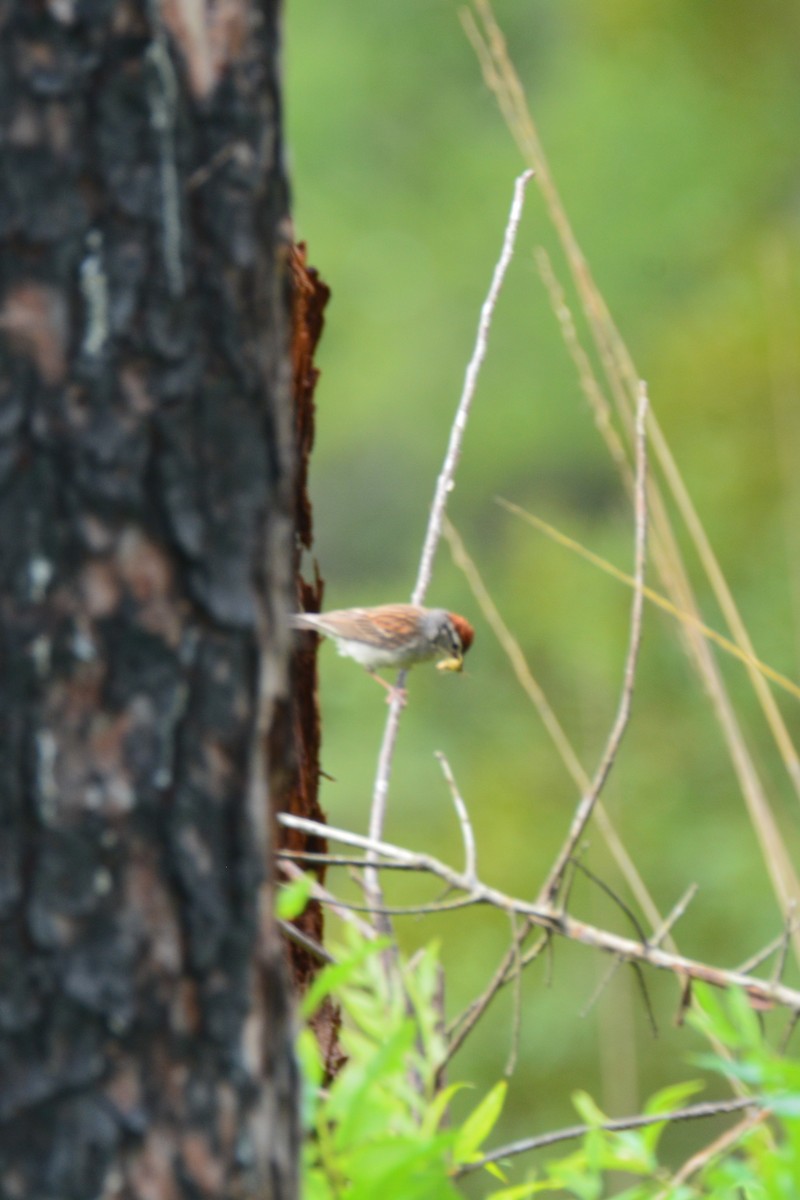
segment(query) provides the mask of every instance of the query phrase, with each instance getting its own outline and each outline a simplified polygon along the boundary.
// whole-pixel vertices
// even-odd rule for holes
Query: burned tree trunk
[[[287,672],[293,526],[287,191],[281,152],[276,0],[41,0],[12,0],[0,13],[0,1193],[10,1200],[89,1200],[93,1197],[294,1197],[296,1186],[296,1093],[285,981],[263,902],[271,833],[267,799],[291,759]]]

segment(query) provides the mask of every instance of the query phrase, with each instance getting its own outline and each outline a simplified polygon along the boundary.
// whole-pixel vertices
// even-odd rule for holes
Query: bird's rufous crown
[[[466,652],[472,644],[474,637],[474,630],[470,623],[463,617],[454,613],[450,613],[449,616],[460,638],[463,652]]]

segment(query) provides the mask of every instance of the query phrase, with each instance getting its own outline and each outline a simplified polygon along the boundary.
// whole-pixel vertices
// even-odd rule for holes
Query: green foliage
[[[342,1007],[344,1019],[341,1040],[348,1062],[326,1089],[315,1040],[308,1029],[300,1035],[298,1051],[307,1087],[305,1113],[305,1195],[308,1200],[327,1200],[345,1196],[350,1200],[460,1200],[453,1176],[459,1164],[477,1160],[500,1115],[505,1097],[505,1084],[497,1084],[473,1109],[460,1126],[449,1123],[449,1105],[462,1084],[440,1085],[439,1076],[446,1052],[437,999],[440,969],[437,947],[431,945],[412,962],[397,967],[403,988],[389,987],[381,955],[386,949],[386,942],[365,942],[351,932],[348,946],[339,955],[337,965],[323,969],[313,988],[313,1002],[305,1005],[306,1016],[328,994]],[[496,1200],[532,1195],[531,1185],[489,1192]]]
[[[280,890],[276,899],[276,915],[283,920],[290,921],[301,914],[306,907],[312,894],[314,879],[309,873],[304,873],[293,881],[284,885]]]
[[[326,1085],[316,1042],[308,1028],[299,1035],[298,1050],[306,1086],[304,1175],[306,1200],[370,1200],[458,1200],[464,1196],[459,1169],[481,1160],[502,1116],[507,1084],[498,1082],[458,1124],[453,1119],[452,1100],[467,1084],[441,1082],[446,1046],[441,1029],[439,948],[432,943],[410,963],[395,959],[387,974],[386,940],[367,941],[351,931],[336,964],[322,970],[303,1009],[307,1017],[327,995],[343,1010],[342,1044],[348,1062],[333,1081]],[[587,1093],[577,1092],[572,1101],[587,1130],[576,1149],[553,1156],[524,1182],[511,1185],[506,1175],[511,1160],[483,1167],[487,1200],[518,1200],[541,1193],[592,1200],[614,1195],[624,1200],[721,1200],[735,1196],[747,1200],[795,1200],[800,1172],[800,1065],[768,1047],[758,1021],[744,993],[721,994],[700,986],[689,1023],[718,1053],[703,1056],[700,1063],[746,1089],[755,1110],[768,1109],[772,1117],[747,1128],[736,1144],[710,1157],[704,1168],[685,1181],[674,1182],[661,1157],[661,1141],[671,1122],[667,1119],[643,1127],[613,1131],[603,1127],[610,1119]],[[703,1085],[688,1081],[661,1089],[647,1103],[644,1114],[656,1116],[685,1107]],[[630,1186],[608,1192],[610,1178],[631,1180]]]

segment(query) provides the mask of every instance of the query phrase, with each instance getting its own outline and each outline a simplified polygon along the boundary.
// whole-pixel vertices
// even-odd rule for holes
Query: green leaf
[[[597,1126],[604,1124],[608,1119],[607,1115],[598,1107],[590,1095],[583,1091],[576,1091],[572,1096],[572,1101],[574,1106],[579,1114],[588,1125]]]
[[[350,956],[336,963],[325,967],[317,976],[303,999],[301,1007],[301,1016],[307,1020],[315,1011],[325,997],[335,991],[340,991],[357,973],[366,960],[377,955],[390,944],[388,938],[378,938],[371,941],[363,941]]]
[[[354,1141],[363,1141],[378,1128],[393,1128],[397,1131],[411,1125],[409,1106],[403,1099],[403,1094],[412,1092],[406,1078],[409,1056],[415,1036],[415,1028],[412,1020],[407,1020],[382,1046],[378,1047],[366,1061],[345,1069],[331,1087],[331,1112],[339,1121],[335,1136],[337,1146],[342,1147]]]
[[[425,1136],[431,1136],[436,1132],[447,1109],[454,1095],[471,1085],[464,1083],[455,1083],[439,1091],[428,1105],[424,1114],[421,1126],[421,1133]]]
[[[690,1098],[703,1090],[705,1085],[701,1080],[690,1080],[667,1086],[654,1093],[647,1101],[644,1107],[644,1112],[652,1115],[683,1107]]]
[[[487,1200],[526,1200],[526,1198],[540,1192],[546,1188],[550,1189],[552,1185],[533,1182],[529,1182],[513,1186],[489,1193]]]
[[[645,1114],[654,1115],[683,1107],[690,1098],[703,1090],[704,1084],[700,1081],[686,1081],[665,1087],[649,1098],[644,1107]],[[661,1137],[668,1124],[666,1120],[641,1129],[639,1134],[649,1155],[655,1155]]]
[[[277,895],[275,908],[277,917],[287,921],[291,921],[303,913],[311,897],[315,880],[313,876],[307,873],[286,884],[282,885]]]
[[[432,1139],[421,1141],[411,1138],[379,1137],[355,1149],[347,1162],[351,1185],[345,1194],[348,1200],[423,1200],[463,1200],[456,1191],[449,1177],[447,1155],[451,1139],[449,1135],[438,1135]]]
[[[506,1081],[501,1081],[492,1088],[473,1110],[460,1127],[454,1149],[454,1157],[457,1162],[468,1162],[479,1156],[479,1148],[496,1123],[502,1110],[507,1090]]]
[[[628,1130],[604,1134],[598,1163],[605,1170],[614,1170],[627,1173],[650,1174],[657,1169],[657,1161],[647,1145],[640,1131]]]

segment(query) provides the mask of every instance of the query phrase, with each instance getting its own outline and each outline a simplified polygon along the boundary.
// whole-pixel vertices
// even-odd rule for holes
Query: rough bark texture
[[[311,550],[313,542],[312,510],[306,487],[314,438],[315,413],[314,394],[319,374],[313,359],[324,325],[323,315],[331,293],[315,269],[307,266],[305,244],[295,246],[292,258],[293,296],[292,342],[297,458],[295,530],[297,534],[295,567],[298,611],[321,611],[324,588],[315,560],[312,581],[303,577],[302,550]],[[321,736],[317,684],[317,639],[304,636],[296,640],[293,661],[293,720],[295,755],[294,770],[289,773],[277,802],[280,810],[322,821],[326,818],[318,802]],[[319,970],[319,959],[305,947],[310,943],[323,943],[323,913],[321,905],[313,900],[293,923],[304,937],[302,942],[286,939],[291,976],[296,990],[302,994]],[[341,1012],[327,996],[311,1019],[328,1076],[332,1078],[345,1060],[339,1041]],[[294,851],[326,852],[327,842],[284,829],[279,830],[279,848]],[[324,882],[325,867],[304,865],[306,870],[314,870],[320,882]]]
[[[314,364],[314,353],[323,328],[323,312],[329,298],[329,290],[314,270],[306,265],[305,245],[295,247],[292,257],[293,296],[292,352],[295,399],[295,436],[298,456],[295,523],[297,536],[295,569],[298,611],[320,611],[324,588],[315,562],[313,581],[305,581],[302,574],[302,551],[311,549],[313,540],[312,513],[306,485],[314,436],[314,393],[319,373]],[[317,694],[317,650],[310,638],[295,638],[293,666],[293,741],[296,748],[294,770],[288,777],[278,803],[279,810],[323,820],[324,816],[318,804],[319,756],[321,735]],[[294,982],[302,991],[318,967],[318,962],[295,944],[289,944]],[[322,942],[322,915],[320,905],[313,902],[295,923],[313,941]],[[326,851],[327,846],[318,839],[311,839],[294,831],[280,830],[279,845],[292,850]],[[324,868],[318,868],[318,879],[324,880]]]
[[[287,193],[281,153],[276,0],[12,0],[0,8],[0,1072],[0,1196],[5,1200],[87,1200],[91,1198],[294,1197],[296,1185],[297,1095],[284,973],[262,886],[272,837],[265,798],[281,789],[293,720],[288,683],[293,521]]]

